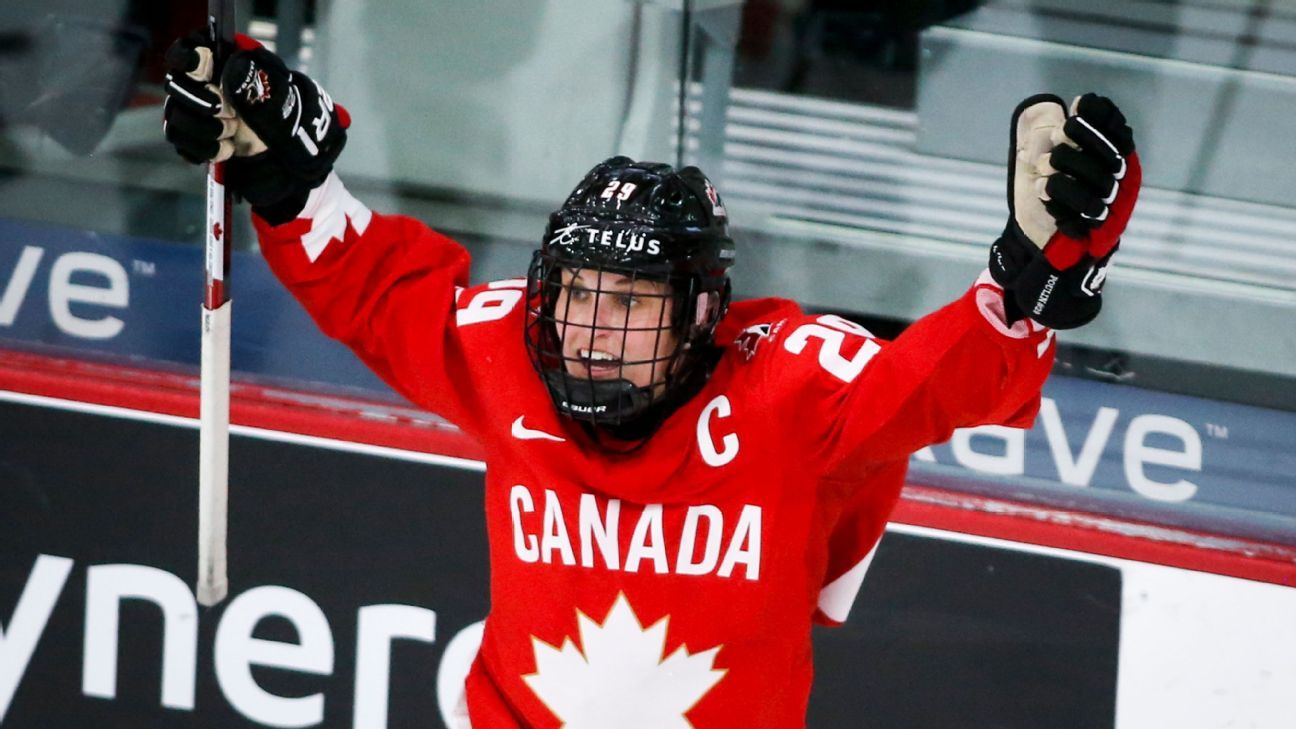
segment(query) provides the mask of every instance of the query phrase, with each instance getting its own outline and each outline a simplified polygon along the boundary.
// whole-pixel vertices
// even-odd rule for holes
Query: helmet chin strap
[[[651,388],[641,388],[624,379],[600,380],[584,379],[568,375],[561,370],[549,370],[544,373],[544,379],[559,409],[576,419],[599,423],[617,424],[632,419],[652,402]]]

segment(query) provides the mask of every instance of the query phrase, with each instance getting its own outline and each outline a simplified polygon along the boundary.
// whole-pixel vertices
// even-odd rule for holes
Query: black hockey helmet
[[[573,418],[606,427],[621,437],[646,437],[676,407],[694,393],[709,373],[709,352],[715,327],[727,308],[731,291],[727,271],[734,263],[735,247],[728,235],[726,211],[713,185],[700,170],[691,166],[676,170],[668,164],[640,162],[618,155],[595,166],[552,215],[529,271],[526,340],[533,364],[548,387],[558,411]],[[652,365],[652,384],[641,388],[622,376],[602,380],[569,372],[573,357],[565,356],[560,332],[568,325],[566,312],[558,310],[565,271],[595,272],[580,285],[600,290],[606,273],[668,283],[671,316],[652,327],[636,326],[635,331],[656,331],[658,340],[670,331],[679,343],[672,351],[637,361],[626,361],[624,343],[619,362],[621,376],[627,365]],[[630,331],[628,316],[623,331]]]

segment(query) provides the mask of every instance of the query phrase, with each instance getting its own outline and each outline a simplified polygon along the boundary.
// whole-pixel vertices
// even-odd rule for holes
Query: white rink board
[[[1116,729],[1296,729],[1296,588],[1170,567],[895,523],[887,528],[897,532],[1054,556],[1116,567],[1122,572],[1122,607]]]
[[[1296,588],[1140,563],[1123,562],[1123,606],[1117,702],[1117,729],[1134,729],[1146,727],[1291,729],[1296,726]]]

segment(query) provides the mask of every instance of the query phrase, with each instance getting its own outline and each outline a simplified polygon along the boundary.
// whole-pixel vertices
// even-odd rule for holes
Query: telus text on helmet
[[[549,245],[565,246],[576,242],[580,237],[584,237],[590,245],[596,244],[629,252],[645,252],[651,255],[658,255],[661,251],[661,243],[658,239],[650,238],[645,235],[625,230],[615,230],[578,224],[573,224],[556,230],[553,238],[549,241]]]

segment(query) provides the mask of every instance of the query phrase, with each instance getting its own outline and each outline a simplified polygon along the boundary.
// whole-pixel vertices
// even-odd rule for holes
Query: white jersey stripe
[[[879,541],[861,560],[849,570],[823,587],[819,592],[818,608],[828,618],[838,623],[845,622],[866,574],[877,551]]]
[[[312,220],[311,229],[303,235],[301,241],[309,260],[314,263],[333,239],[341,241],[344,237],[348,223],[360,234],[364,233],[372,219],[372,211],[348,192],[336,173],[330,173],[325,182],[311,192],[298,218]]]

